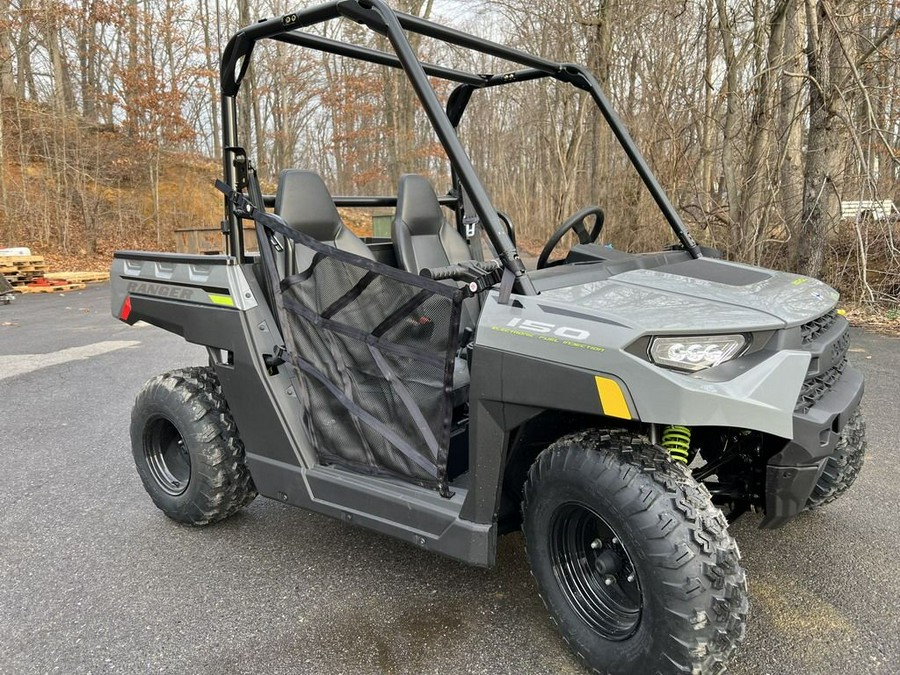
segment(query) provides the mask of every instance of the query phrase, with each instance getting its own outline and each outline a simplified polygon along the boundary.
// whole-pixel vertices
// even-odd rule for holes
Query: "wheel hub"
[[[602,637],[617,641],[625,640],[633,634],[639,625],[643,603],[639,581],[629,554],[608,523],[592,509],[582,504],[570,503],[560,507],[554,515],[551,527],[550,551],[556,578],[569,604],[584,622]]]
[[[190,481],[191,467],[190,455],[183,438],[177,428],[168,419],[158,418],[148,424],[145,430],[144,451],[151,476],[163,491],[172,496],[178,496],[185,492]]]
[[[615,576],[622,569],[622,561],[619,555],[610,549],[607,549],[595,557],[595,567],[598,573]]]

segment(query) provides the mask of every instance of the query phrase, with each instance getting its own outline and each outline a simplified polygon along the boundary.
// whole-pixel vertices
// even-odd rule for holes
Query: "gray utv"
[[[864,379],[847,361],[848,323],[836,313],[837,293],[816,280],[723,261],[692,238],[591,74],[581,66],[556,63],[391,10],[382,0],[340,0],[256,23],[231,38],[221,62],[225,212],[226,256],[195,256],[119,251],[112,265],[112,314],[129,324],[144,321],[208,348],[209,364],[160,375],[147,383],[134,405],[130,434],[138,473],[155,504],[175,521],[199,526],[223,520],[251,502],[258,494],[402,539],[414,546],[482,566],[495,565],[498,535],[521,528],[538,590],[567,644],[589,669],[599,673],[720,673],[742,639],[749,606],[745,576],[727,521],[750,509],[763,513],[761,528],[776,528],[807,509],[835,500],[852,484],[864,460],[865,428],[859,408]],[[441,198],[421,175],[400,176],[397,196],[332,197],[319,174],[284,167],[276,195],[265,195],[238,138],[236,98],[257,42],[267,39],[400,69],[406,74],[451,162],[451,188]],[[663,253],[629,254],[597,245],[604,213],[594,205],[572,216],[552,235],[534,270],[527,270],[516,250],[513,224],[494,207],[456,133],[471,96],[481,90],[545,78],[566,82],[591,96],[679,240]],[[419,61],[405,35],[409,31],[521,65],[522,69],[495,75],[473,74]],[[392,238],[359,240],[343,223],[336,207],[396,207]],[[388,37],[393,54],[315,36],[301,29],[344,17]],[[441,78],[459,85],[442,105],[428,78]],[[551,253],[570,231],[580,240],[561,260],[551,260]],[[248,254],[242,237],[245,220],[255,225],[259,253]]]

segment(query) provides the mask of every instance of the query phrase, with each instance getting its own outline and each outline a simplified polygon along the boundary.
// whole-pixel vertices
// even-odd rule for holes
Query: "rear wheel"
[[[711,502],[709,493],[691,477],[687,470],[645,439],[622,432],[608,433],[592,430],[564,437],[542,453],[532,467],[525,488],[523,527],[529,559],[542,599],[567,643],[584,663],[596,673],[720,673],[743,636],[748,607],[745,577],[736,543],[728,534],[724,516]]]
[[[250,503],[257,494],[244,460],[244,449],[213,370],[199,367],[170,372],[149,380],[138,396],[132,411],[131,434],[134,461],[145,488],[157,507],[174,520],[193,525],[203,525],[224,519]]]
[[[807,508],[813,509],[834,501],[844,494],[853,485],[863,466],[867,444],[866,435],[866,422],[861,410],[857,409],[842,431],[841,436],[832,455],[828,459],[824,469],[807,503]]]

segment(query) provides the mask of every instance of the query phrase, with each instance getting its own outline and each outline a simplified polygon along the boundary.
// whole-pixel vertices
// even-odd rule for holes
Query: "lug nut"
[[[618,544],[619,542],[619,540],[615,537],[613,537],[612,540],[612,544]]]
[[[634,582],[635,578],[634,574],[629,574],[627,578],[627,580],[629,583]]]
[[[607,576],[604,580],[604,584],[607,586],[611,586],[614,582],[614,578],[611,576]]]
[[[602,548],[603,544],[602,540],[598,538],[593,541],[590,545],[591,548],[595,550],[601,548]]]

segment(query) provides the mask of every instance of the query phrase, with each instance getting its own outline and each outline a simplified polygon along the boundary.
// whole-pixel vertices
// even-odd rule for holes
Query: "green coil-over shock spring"
[[[690,455],[691,435],[690,428],[682,426],[673,425],[665,428],[662,435],[661,444],[673,460],[684,464],[688,464]]]

